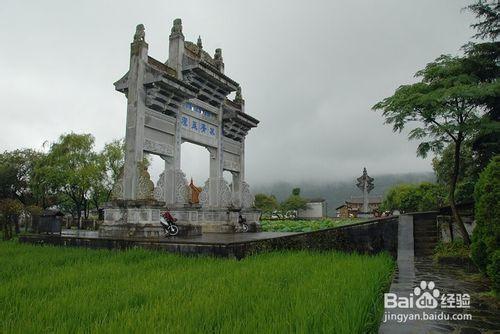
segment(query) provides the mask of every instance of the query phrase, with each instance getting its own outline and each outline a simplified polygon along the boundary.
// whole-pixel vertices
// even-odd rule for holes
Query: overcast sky
[[[379,100],[392,94],[399,85],[414,81],[413,74],[442,53],[456,54],[473,33],[469,26],[473,19],[469,13],[460,10],[471,1],[448,0],[278,1],[89,1],[33,1],[3,0],[0,9],[0,39],[2,44],[0,56],[0,151],[28,147],[40,149],[45,141],[53,142],[64,132],[91,133],[95,136],[97,150],[112,139],[125,137],[126,98],[111,85],[128,70],[130,45],[137,23],[144,23],[150,56],[165,62],[168,51],[168,38],[173,20],[178,17],[183,19],[183,30],[186,40],[194,41],[201,34],[205,50],[212,54],[215,48],[222,47],[226,74],[241,84],[247,112],[262,122],[248,134],[246,145],[246,172],[249,183],[303,180],[327,181],[351,178],[361,173],[363,165],[373,174],[431,171],[430,159],[424,160],[415,156],[416,143],[407,141],[405,134],[395,134],[371,108]],[[182,169],[199,184],[208,177],[208,151],[183,144]],[[160,162],[155,159],[152,168],[154,178],[160,171]]]

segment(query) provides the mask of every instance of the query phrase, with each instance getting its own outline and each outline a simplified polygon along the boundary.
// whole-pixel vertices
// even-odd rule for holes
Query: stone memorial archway
[[[145,40],[144,26],[138,24],[131,47],[129,71],[115,83],[116,90],[125,94],[127,98],[127,107],[125,164],[122,175],[115,188],[114,195],[115,202],[109,205],[102,234],[112,234],[119,221],[133,224],[142,220],[129,217],[129,208],[143,210],[142,217],[148,216],[150,224],[154,225],[157,211],[166,206],[178,216],[180,224],[201,226],[206,231],[230,231],[237,219],[236,211],[241,209],[248,221],[258,225],[258,213],[253,209],[253,197],[245,180],[245,138],[251,128],[256,127],[259,121],[245,113],[245,105],[239,84],[224,74],[224,65],[221,49],[216,49],[213,58],[204,50],[200,37],[196,44],[184,39],[181,19],[175,19],[169,39],[169,58],[164,64],[148,55],[148,45]],[[201,209],[193,210],[189,206],[188,183],[181,167],[181,144],[185,141],[208,148],[210,156],[209,176],[199,195]],[[144,153],[158,155],[165,161],[164,170],[153,190],[147,173],[142,166]],[[232,172],[231,185],[223,179],[224,170]],[[230,100],[226,97],[232,92],[236,92],[235,99]],[[151,209],[156,213],[143,213]]]

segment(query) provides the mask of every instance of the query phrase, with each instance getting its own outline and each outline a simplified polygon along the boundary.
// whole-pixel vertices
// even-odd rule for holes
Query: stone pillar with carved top
[[[182,63],[184,51],[184,44],[185,38],[182,31],[182,21],[179,17],[173,21],[173,25],[171,29],[171,33],[169,37],[169,57],[167,63],[170,67],[176,70],[178,79],[182,79]]]
[[[145,107],[145,91],[144,84],[145,68],[148,57],[148,45],[145,41],[144,25],[139,24],[136,29],[133,41],[131,45],[130,62],[128,81],[127,104],[126,132],[125,139],[125,162],[123,174],[123,198],[126,200],[135,200],[139,199],[139,181],[141,170],[137,167],[142,164],[143,160],[144,130],[146,105]]]

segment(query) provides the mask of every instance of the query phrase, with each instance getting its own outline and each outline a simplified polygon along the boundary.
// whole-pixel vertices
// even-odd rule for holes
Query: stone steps
[[[429,256],[433,254],[438,241],[438,230],[435,221],[421,221],[414,224],[414,253],[416,257]]]

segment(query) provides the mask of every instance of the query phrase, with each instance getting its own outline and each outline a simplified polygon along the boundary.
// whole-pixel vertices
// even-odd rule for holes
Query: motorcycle
[[[168,211],[166,211],[160,215],[160,223],[162,226],[165,232],[165,236],[175,236],[178,234],[179,230],[178,226],[174,223],[178,220],[172,216]]]
[[[239,217],[238,222],[240,225],[242,232],[248,232],[249,228],[248,223],[247,225],[246,220],[240,213]]]

